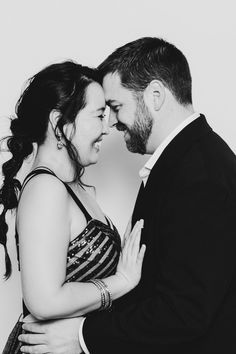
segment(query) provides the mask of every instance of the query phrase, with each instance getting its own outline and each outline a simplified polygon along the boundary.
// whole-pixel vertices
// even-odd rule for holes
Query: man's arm
[[[83,320],[83,316],[78,318],[74,318],[58,320],[48,321],[42,321],[26,323],[23,325],[23,329],[27,330],[29,333],[23,334],[18,337],[22,341],[22,345],[21,350],[25,353],[39,353],[74,354],[78,354],[82,353],[82,349],[79,342],[79,331],[80,325]],[[31,332],[35,334],[30,333]]]
[[[227,291],[235,270],[236,222],[235,218],[236,212],[235,202],[227,193],[223,187],[215,184],[211,181],[201,181],[172,194],[163,209],[159,239],[158,245],[160,249],[155,253],[160,267],[154,280],[153,293],[148,297],[119,312],[94,314],[86,319],[83,326],[83,333],[86,345],[91,353],[130,353],[130,348],[136,353],[148,351],[155,347],[157,352],[166,350],[182,348],[181,345],[199,337],[206,333]],[[147,244],[147,249],[151,246]]]

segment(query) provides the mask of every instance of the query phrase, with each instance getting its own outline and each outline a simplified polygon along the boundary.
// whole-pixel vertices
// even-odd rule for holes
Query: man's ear
[[[166,94],[165,88],[163,84],[160,80],[152,80],[145,89],[143,95],[145,104],[146,104],[150,111],[159,111],[163,104],[165,100]]]

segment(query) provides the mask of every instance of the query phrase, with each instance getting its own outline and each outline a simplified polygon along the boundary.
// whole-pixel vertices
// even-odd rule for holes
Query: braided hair
[[[23,92],[16,105],[16,117],[11,120],[10,128],[12,135],[6,138],[8,150],[12,154],[11,158],[2,165],[3,183],[0,189],[0,204],[2,204],[2,211],[0,215],[0,243],[4,248],[6,269],[4,277],[8,279],[12,271],[11,263],[7,248],[7,238],[8,226],[6,220],[6,214],[8,210],[12,210],[16,208],[18,204],[18,196],[21,189],[21,184],[16,176],[24,161],[33,151],[33,143],[42,144],[46,137],[47,130],[49,119],[49,115],[52,110],[57,110],[60,114],[54,133],[59,130],[64,139],[66,148],[74,167],[74,180],[83,185],[81,180],[84,170],[83,166],[80,164],[77,150],[71,142],[65,135],[63,129],[64,125],[68,123],[72,123],[75,130],[75,120],[78,113],[86,104],[86,90],[89,84],[93,82],[102,83],[97,70],[80,65],[72,61],[67,61],[62,63],[52,64],[39,72],[28,80],[26,88]]]

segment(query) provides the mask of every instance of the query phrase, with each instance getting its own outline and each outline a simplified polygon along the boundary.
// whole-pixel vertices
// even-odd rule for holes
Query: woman
[[[16,225],[24,304],[23,309],[24,316],[30,314],[41,320],[79,316],[98,309],[103,310],[110,308],[112,301],[128,292],[139,283],[145,249],[144,245],[139,249],[142,221],[137,223],[131,233],[127,231],[125,244],[120,255],[121,247],[119,235],[112,223],[103,213],[93,198],[86,190],[81,178],[85,167],[97,162],[103,136],[109,133],[104,117],[105,101],[98,74],[95,70],[70,62],[65,62],[49,66],[31,78],[16,107],[17,118],[11,121],[12,136],[8,138],[7,144],[12,155],[11,159],[3,164],[2,169],[5,180],[0,192],[0,203],[4,205],[1,217],[1,241],[6,253],[6,278],[11,274],[10,260],[6,248],[7,225],[4,217],[8,210],[17,207]],[[23,162],[33,152],[33,143],[37,143],[37,151],[32,170],[26,178],[22,186],[15,177]]]

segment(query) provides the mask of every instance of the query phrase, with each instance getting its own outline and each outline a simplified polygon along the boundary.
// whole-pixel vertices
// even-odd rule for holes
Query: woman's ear
[[[145,89],[144,92],[144,101],[150,111],[159,111],[163,104],[165,100],[166,95],[165,88],[163,84],[160,80],[152,80]]]
[[[49,121],[53,131],[56,137],[57,138],[62,136],[62,133],[57,126],[58,121],[61,116],[60,112],[59,112],[56,110],[52,110],[50,113],[49,117]],[[67,123],[63,125],[63,133],[67,139],[71,140],[71,139],[73,136],[74,132],[74,128],[73,123]]]
[[[58,121],[60,117],[60,112],[59,112],[56,110],[52,110],[49,115],[49,121],[54,132],[55,133],[56,133],[56,129]]]

